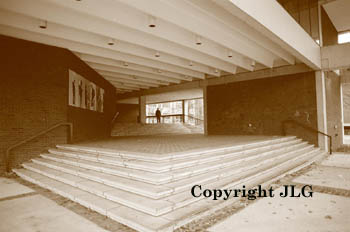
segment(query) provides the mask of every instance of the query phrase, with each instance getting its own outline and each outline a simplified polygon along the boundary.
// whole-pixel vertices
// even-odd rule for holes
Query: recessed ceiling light
[[[110,38],[108,41],[108,45],[112,46],[112,45],[116,44],[115,43],[114,39]]]
[[[255,60],[252,60],[251,66],[254,67],[255,67],[256,63]]]
[[[158,50],[155,54],[155,57],[160,57],[160,54]]]
[[[233,54],[233,53],[230,49],[228,52],[228,57],[231,58],[232,58]]]
[[[202,43],[201,37],[197,35],[196,38],[196,45],[201,45]]]
[[[41,29],[46,29],[47,27],[47,21],[45,20],[41,20],[39,26]]]
[[[219,72],[217,68],[215,68],[214,72],[217,73]]]
[[[149,16],[149,27],[153,28],[156,27],[156,18],[152,16]]]

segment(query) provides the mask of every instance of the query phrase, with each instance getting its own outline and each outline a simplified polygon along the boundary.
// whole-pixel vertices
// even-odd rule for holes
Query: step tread
[[[185,151],[175,152],[164,154],[149,153],[129,151],[113,149],[108,148],[94,147],[78,145],[66,144],[56,145],[57,148],[64,150],[70,150],[75,151],[86,152],[94,154],[104,155],[123,158],[128,159],[146,159],[150,161],[172,160],[176,159],[180,159],[184,157],[188,157],[198,155],[202,155],[206,153],[210,153],[220,151],[228,150],[243,149],[263,145],[263,144],[276,143],[292,140],[297,138],[294,136],[289,136],[285,137],[279,137],[261,141],[252,142],[248,144],[238,144],[231,146],[224,146],[216,148],[208,148],[194,149],[189,151]]]
[[[96,163],[96,162],[84,160],[80,160],[75,158],[71,158],[60,155],[46,154],[42,154],[42,157],[64,163],[78,166],[82,168],[93,169],[97,171],[105,172],[111,174],[134,179],[154,184],[161,184],[170,182],[176,180],[180,178],[184,178],[193,175],[198,174],[231,165],[233,163],[237,162],[241,159],[247,159],[250,157],[238,157],[240,156],[225,159],[221,159],[220,162],[216,161],[206,163],[197,165],[193,167],[189,167],[181,169],[172,170],[167,172],[159,173],[155,173],[142,170],[134,169],[123,167],[116,166],[109,164]],[[272,152],[278,151],[283,153],[283,149],[293,149],[299,146],[306,146],[307,143],[299,143],[289,146],[275,150],[269,151]],[[257,155],[262,155],[266,153],[262,153]],[[307,145],[311,147],[313,145]]]
[[[256,152],[262,152],[275,149],[275,148],[280,147],[286,146],[300,142],[302,140],[294,139],[295,140],[285,141],[280,143],[272,144],[266,144],[256,148],[247,151],[242,149],[233,151],[218,151],[215,153],[209,153],[194,157],[190,157],[186,159],[176,160],[169,160],[154,162],[147,161],[134,159],[124,159],[119,157],[115,157],[103,155],[85,153],[81,152],[69,151],[57,149],[49,149],[50,153],[58,155],[63,155],[72,158],[80,159],[104,163],[118,166],[127,167],[145,170],[153,172],[163,172],[165,171],[193,166],[202,163],[211,162],[232,156],[236,156],[243,153]]]
[[[142,231],[148,231],[152,232],[157,231],[171,231],[185,224],[201,215],[202,213],[213,212],[209,210],[215,210],[223,207],[228,204],[232,204],[233,200],[237,200],[240,198],[230,198],[229,202],[221,199],[215,201],[208,199],[203,199],[186,206],[177,209],[161,216],[156,217],[116,203],[112,201],[87,193],[86,194],[78,195],[72,199],[77,202],[110,218],[137,230]],[[25,169],[16,169],[15,172],[21,176],[28,176],[30,181],[34,183],[31,178],[35,178],[39,180],[46,177]],[[263,183],[256,180],[251,180],[245,183],[247,189]],[[235,186],[226,186],[232,188],[239,188],[239,184]],[[309,155],[303,159],[309,160]],[[314,157],[321,155],[320,152]]]
[[[189,191],[180,192],[161,199],[153,199],[120,189],[114,188],[104,184],[89,180],[82,181],[75,184],[76,186],[84,190],[98,195],[135,209],[152,215],[157,216],[167,213],[177,208],[179,208],[199,200],[200,199],[193,198]],[[241,181],[252,177],[246,176],[256,173],[260,174],[265,170],[267,171],[276,165],[284,164],[284,162],[290,161],[290,155],[293,159],[297,159],[301,156],[309,155],[319,151],[317,150],[312,150],[304,154],[298,155],[298,153],[294,151],[282,158],[277,158],[267,163],[267,167],[261,164],[259,168],[253,169],[249,171],[238,173],[232,176],[225,177],[214,182],[202,184],[203,186],[207,186],[211,188],[220,188],[225,185],[234,183],[236,181],[241,182]]]
[[[113,187],[121,188],[126,189],[129,191],[135,192],[139,194],[154,198],[159,198],[163,196],[168,195],[174,190],[166,186],[159,185],[155,185],[135,180],[104,173],[86,169],[80,168],[69,173],[80,177],[109,185]],[[73,166],[41,158],[37,158],[32,160],[39,168],[49,162],[50,168],[56,169],[66,173],[70,168],[74,169],[76,167]],[[59,175],[58,179],[59,178],[63,175]]]

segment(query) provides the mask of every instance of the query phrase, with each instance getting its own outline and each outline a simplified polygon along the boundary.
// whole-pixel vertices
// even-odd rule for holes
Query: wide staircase
[[[95,211],[139,231],[171,231],[191,221],[231,203],[239,198],[231,198],[226,201],[221,198],[217,200],[201,197],[196,198],[191,195],[191,188],[195,185],[202,185],[202,190],[209,189],[221,189],[242,188],[243,184],[247,188],[251,188],[260,184],[266,185],[289,173],[294,172],[325,156],[325,152],[295,137],[275,137],[267,140],[255,142],[248,144],[165,154],[157,154],[130,152],[124,152],[102,148],[96,148],[73,145],[60,145],[28,163],[23,163],[23,168],[14,170],[15,173],[24,179],[39,185]]]
[[[184,124],[180,123],[170,123],[150,124],[130,123],[115,123],[111,133],[112,136],[134,136],[149,135],[182,134],[190,134],[192,133],[191,128],[186,127]]]

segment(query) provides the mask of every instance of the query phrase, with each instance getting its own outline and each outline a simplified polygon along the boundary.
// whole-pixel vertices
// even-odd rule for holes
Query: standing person
[[[157,123],[160,123],[161,115],[161,110],[160,112],[159,108],[157,108],[156,113]]]

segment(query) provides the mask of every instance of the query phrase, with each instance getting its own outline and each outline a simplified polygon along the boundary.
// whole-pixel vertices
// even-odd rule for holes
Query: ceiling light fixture
[[[112,46],[112,45],[116,44],[115,43],[114,39],[110,38],[108,41],[108,45]]]
[[[46,29],[47,27],[47,21],[45,20],[41,20],[39,26],[41,29]]]
[[[152,16],[149,16],[149,25],[148,26],[152,28],[156,27],[156,18]]]
[[[158,73],[162,73],[162,70],[158,69],[158,71],[157,69]]]
[[[126,68],[129,64],[127,62],[124,62],[123,64]]]
[[[196,38],[196,45],[201,45],[202,43],[201,37],[197,35]]]
[[[255,67],[256,63],[255,60],[252,60],[251,66],[254,67]]]
[[[189,63],[189,66],[193,66],[193,62],[191,60]]]
[[[233,57],[233,53],[230,49],[228,52],[228,57],[231,58]]]
[[[160,57],[160,55],[159,51],[156,51],[155,56],[156,57]]]

